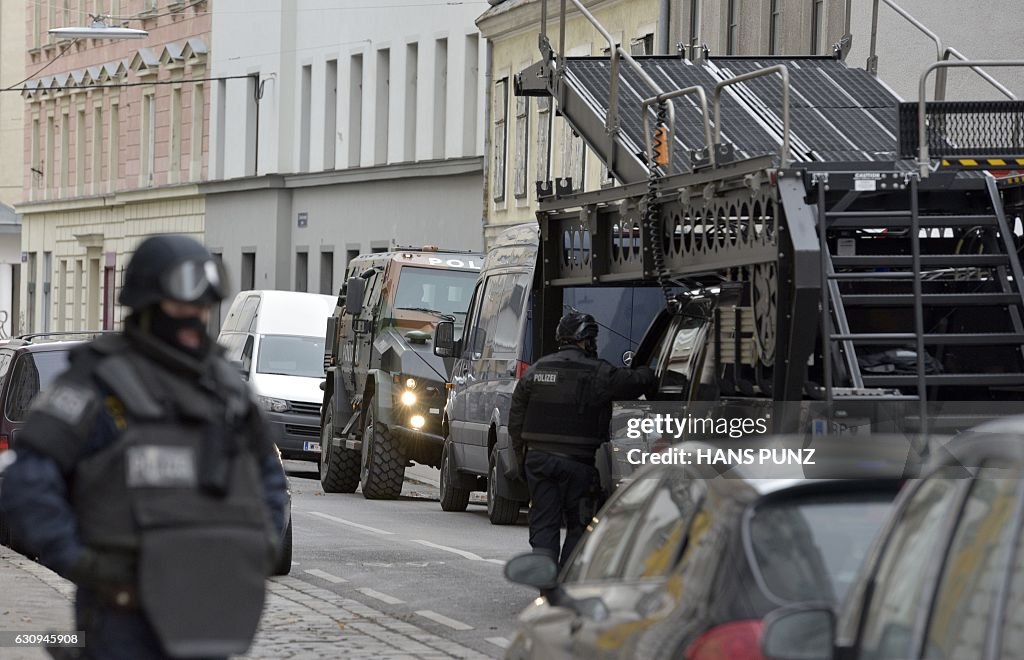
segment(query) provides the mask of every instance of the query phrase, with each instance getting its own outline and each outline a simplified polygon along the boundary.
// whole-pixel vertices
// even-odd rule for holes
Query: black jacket
[[[654,390],[658,381],[654,371],[647,367],[632,369],[615,367],[603,360],[588,356],[579,348],[570,345],[542,358],[529,368],[514,390],[508,424],[512,447],[520,457],[525,447],[592,460],[597,447],[606,440],[614,401],[635,399]]]

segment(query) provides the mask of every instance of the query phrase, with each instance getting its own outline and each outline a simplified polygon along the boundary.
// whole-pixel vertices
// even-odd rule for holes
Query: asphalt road
[[[536,595],[536,591],[507,582],[502,575],[503,563],[512,556],[529,550],[525,510],[516,526],[491,526],[482,500],[471,504],[466,513],[448,513],[441,510],[436,487],[407,481],[399,501],[368,501],[360,494],[325,494],[320,487],[315,464],[286,460],[293,499],[293,564],[291,576],[360,602],[489,656],[501,657],[503,646],[514,636],[516,616]]]

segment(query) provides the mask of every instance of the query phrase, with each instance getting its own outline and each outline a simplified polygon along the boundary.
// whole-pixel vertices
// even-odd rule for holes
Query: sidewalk
[[[0,607],[0,630],[8,631],[68,633],[74,631],[72,603],[75,587],[54,573],[4,546],[0,546],[0,592],[5,596]],[[49,658],[49,654],[42,648],[1,648],[0,656],[7,660],[37,660]]]
[[[271,579],[259,633],[249,653],[244,657],[251,660],[301,658],[305,659],[338,658],[397,660],[402,659],[440,659],[444,658],[485,659],[489,657],[445,639],[417,626],[295,577],[286,576]],[[47,569],[0,545],[0,592],[5,595],[4,604],[0,606],[0,631],[70,632],[74,630],[72,607],[74,586]],[[39,660],[51,657],[42,649],[18,649],[2,648],[0,655],[5,660]]]

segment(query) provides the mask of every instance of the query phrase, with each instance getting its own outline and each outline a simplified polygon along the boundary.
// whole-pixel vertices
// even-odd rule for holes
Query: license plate
[[[304,450],[312,452],[321,452],[321,446],[319,442],[314,442],[308,441],[304,443]]]

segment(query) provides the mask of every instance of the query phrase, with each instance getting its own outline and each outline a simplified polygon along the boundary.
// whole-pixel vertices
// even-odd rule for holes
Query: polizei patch
[[[131,447],[126,451],[127,486],[132,487],[192,487],[197,483],[197,477],[194,451],[187,447],[172,447],[151,445]]]
[[[557,373],[549,372],[541,372],[533,374],[533,382],[543,383],[548,384],[557,384]]]

